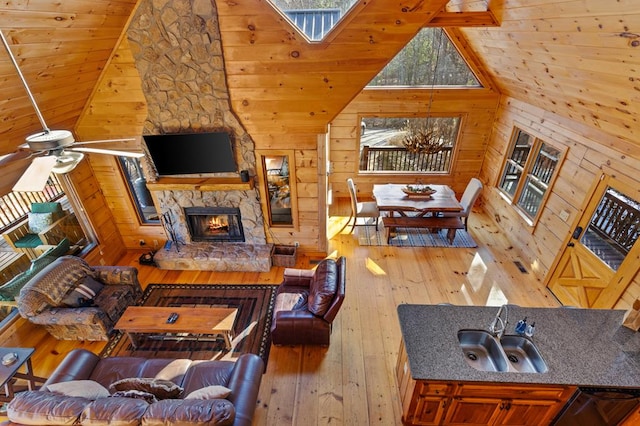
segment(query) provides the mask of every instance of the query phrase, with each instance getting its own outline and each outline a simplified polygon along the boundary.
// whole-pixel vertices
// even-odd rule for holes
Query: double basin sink
[[[545,373],[548,368],[538,349],[532,341],[525,336],[517,335],[504,335],[499,339],[487,331],[479,329],[464,329],[458,331],[458,340],[466,361],[472,367],[478,370],[488,372]]]

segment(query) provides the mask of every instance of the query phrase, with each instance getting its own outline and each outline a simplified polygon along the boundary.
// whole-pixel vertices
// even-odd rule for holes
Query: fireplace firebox
[[[190,207],[184,209],[187,222],[192,241],[196,242],[200,241],[211,242],[245,242],[244,235],[241,219],[240,209],[229,207]]]

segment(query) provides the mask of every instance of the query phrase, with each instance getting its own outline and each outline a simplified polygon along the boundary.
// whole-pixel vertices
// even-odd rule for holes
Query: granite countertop
[[[479,371],[468,365],[458,343],[457,332],[461,329],[487,329],[498,311],[498,307],[458,306],[448,305],[412,305],[404,304],[397,307],[401,330],[408,357],[412,377],[417,380],[469,381],[544,384],[562,384],[584,386],[623,387],[640,387],[640,334],[621,325],[626,311],[564,308],[531,308],[508,305],[508,323],[505,334],[514,334],[515,323],[526,316],[528,323],[535,322],[535,333],[532,339],[549,367],[546,373],[490,372]]]

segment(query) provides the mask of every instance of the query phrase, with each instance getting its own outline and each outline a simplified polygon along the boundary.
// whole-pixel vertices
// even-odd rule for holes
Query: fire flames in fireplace
[[[192,241],[208,241],[231,242],[245,242],[240,213],[239,208],[213,207],[193,207],[184,209]]]
[[[226,216],[212,216],[209,221],[209,225],[208,227],[210,232],[215,233],[228,233],[229,225]]]

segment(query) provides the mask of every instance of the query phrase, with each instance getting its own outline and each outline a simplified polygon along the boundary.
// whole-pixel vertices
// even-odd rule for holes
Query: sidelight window
[[[503,194],[522,214],[531,225],[537,222],[551,186],[564,153],[545,142],[516,127],[508,155],[505,161],[499,187]]]

